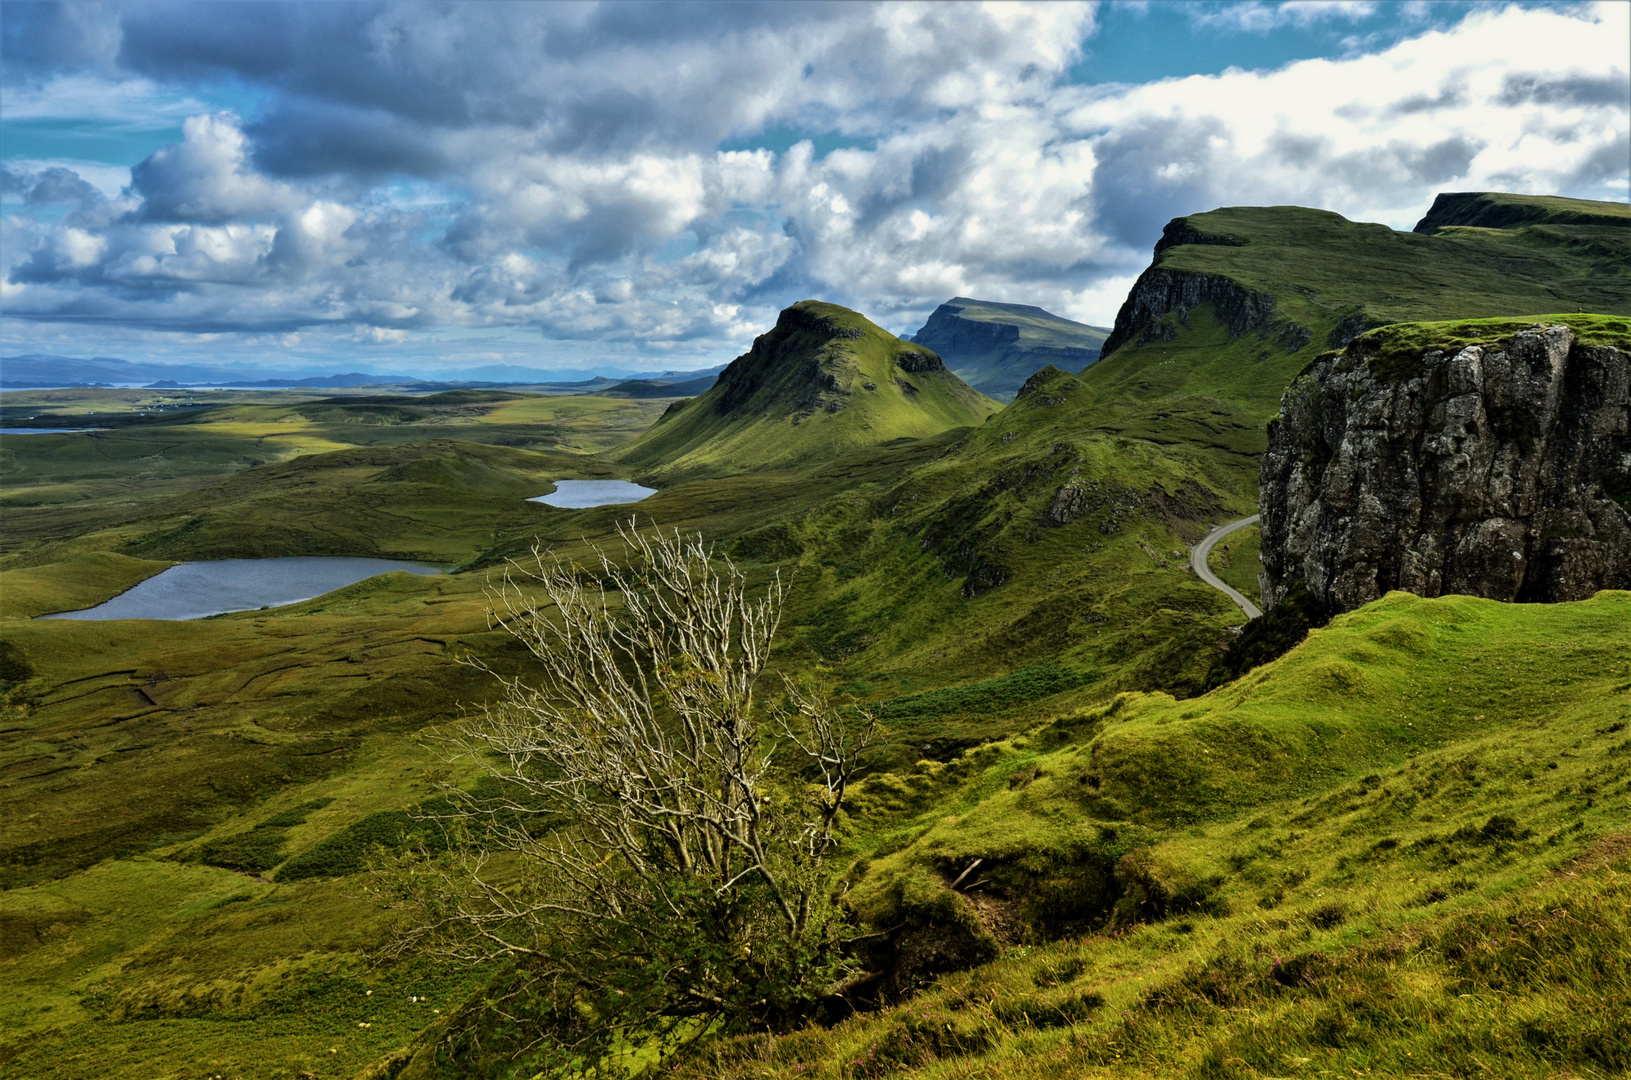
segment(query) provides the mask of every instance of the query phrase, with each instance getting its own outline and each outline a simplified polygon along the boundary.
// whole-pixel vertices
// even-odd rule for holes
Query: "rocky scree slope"
[[[951,373],[933,350],[898,339],[853,310],[809,299],[783,309],[773,330],[758,337],[750,351],[734,360],[704,394],[676,404],[644,435],[617,456],[647,470],[647,476],[670,480],[683,476],[791,467],[902,438],[920,438],[981,422],[999,407]]]
[[[999,400],[1011,401],[1026,379],[1050,364],[1065,370],[1080,370],[1096,361],[1109,330],[1062,318],[1036,306],[985,301],[956,296],[936,309],[912,340],[937,352],[954,372],[978,390]]]
[[[1298,581],[1331,610],[1351,610],[1396,589],[1431,597],[1454,593],[1511,601],[1554,602],[1588,598],[1600,589],[1631,589],[1631,319],[1566,316],[1537,325],[1498,321],[1393,327],[1361,336],[1340,352],[1323,355],[1288,389],[1261,468],[1263,595],[1268,606],[1290,595]]]

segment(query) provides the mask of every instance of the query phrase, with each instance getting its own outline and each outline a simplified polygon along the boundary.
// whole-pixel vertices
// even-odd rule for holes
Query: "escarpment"
[[[1267,328],[1274,317],[1275,297],[1246,288],[1229,277],[1168,268],[1157,265],[1148,269],[1138,278],[1119,311],[1112,332],[1104,343],[1103,354],[1108,355],[1123,344],[1136,340],[1153,340],[1175,336],[1175,331],[1161,320],[1161,316],[1174,312],[1184,314],[1203,303],[1211,303],[1218,319],[1226,326],[1231,337],[1241,337]]]
[[[1471,343],[1453,333],[1472,324],[1421,324],[1390,327],[1359,337],[1343,351],[1320,356],[1286,392],[1261,468],[1263,594],[1267,605],[1281,600],[1302,580],[1312,595],[1333,610],[1351,610],[1397,588],[1420,595],[1466,594],[1507,601],[1553,602],[1583,599],[1604,588],[1631,589],[1631,320],[1584,316],[1548,325],[1483,327],[1485,340]],[[1446,328],[1447,346],[1422,347],[1436,328]]]

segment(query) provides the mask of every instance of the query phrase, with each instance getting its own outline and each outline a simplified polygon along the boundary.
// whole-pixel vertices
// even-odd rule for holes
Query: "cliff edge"
[[[1267,607],[1289,595],[1301,579],[1312,596],[1335,611],[1351,610],[1397,588],[1423,596],[1466,594],[1507,601],[1554,602],[1586,598],[1602,588],[1631,589],[1631,320],[1604,316],[1556,316],[1543,319],[1400,324],[1361,335],[1341,351],[1318,356],[1286,392],[1261,467],[1263,595]]]

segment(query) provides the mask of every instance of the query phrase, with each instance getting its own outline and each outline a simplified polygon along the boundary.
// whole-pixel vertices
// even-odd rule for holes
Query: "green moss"
[[[1609,345],[1624,349],[1631,348],[1631,318],[1605,315],[1558,314],[1519,319],[1499,318],[1393,324],[1362,334],[1348,346],[1348,352],[1365,357],[1374,377],[1395,382],[1420,376],[1424,372],[1423,355],[1434,350],[1453,353],[1474,345],[1501,349],[1520,331],[1547,325],[1564,325],[1574,332],[1577,340],[1588,345]]]
[[[1042,699],[1093,681],[1094,675],[1069,670],[1057,664],[1034,664],[989,680],[884,700],[869,706],[875,715],[887,724],[944,717],[950,715],[985,715],[1024,705],[1030,705]]]

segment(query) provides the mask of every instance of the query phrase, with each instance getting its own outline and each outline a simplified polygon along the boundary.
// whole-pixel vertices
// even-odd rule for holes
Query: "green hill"
[[[1109,330],[1068,320],[1032,305],[1002,303],[956,297],[938,307],[911,340],[938,352],[955,374],[980,391],[1001,401],[1010,401],[1027,378],[1047,365],[1073,371],[1095,362]]]
[[[782,311],[774,330],[757,338],[751,350],[731,363],[706,393],[671,407],[651,430],[616,457],[654,477],[670,480],[683,476],[790,467],[833,458],[854,450],[903,438],[920,438],[980,422],[998,407],[949,372],[931,349],[902,341],[850,309],[806,299]]]
[[[1618,1076],[1631,1064],[1624,1000],[1631,978],[1623,937],[1631,928],[1630,788],[1623,773],[1631,699],[1620,629],[1631,614],[1631,593],[1604,592],[1588,602],[1520,606],[1460,596],[1426,600],[1397,592],[1342,617],[1248,679],[1187,703],[1143,693],[1059,716],[1022,736],[865,781],[845,898],[880,937],[867,962],[885,984],[921,993],[827,1029],[813,1026],[783,1040],[738,1039],[680,1074],[727,1078],[893,1076],[1114,1077],[1415,1076]]]
[[[1280,394],[1309,359],[1373,327],[1392,323],[1582,311],[1631,315],[1631,209],[1622,204],[1518,195],[1464,194],[1442,197],[1414,233],[1348,220],[1332,212],[1298,207],[1231,207],[1175,219],[1166,227],[1150,267],[1141,275],[1119,313],[1102,358],[1084,377],[1102,395],[1143,401],[1192,395],[1231,399],[1262,423],[1277,411]]]

